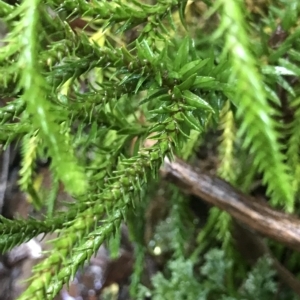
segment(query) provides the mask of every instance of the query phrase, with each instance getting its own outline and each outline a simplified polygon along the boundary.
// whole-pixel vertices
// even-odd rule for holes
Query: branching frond
[[[168,143],[163,141],[148,149],[141,150],[139,157],[134,157],[130,159],[125,159],[120,162],[115,172],[115,176],[110,179],[102,193],[97,196],[97,198],[89,203],[89,208],[77,214],[76,219],[65,224],[65,228],[60,233],[60,237],[53,241],[54,247],[56,251],[51,253],[49,257],[36,267],[36,276],[25,294],[24,293],[21,299],[51,299],[60,289],[63,284],[67,282],[83,262],[90,257],[99,247],[104,238],[101,227],[99,232],[96,236],[100,238],[90,239],[89,236],[95,236],[94,228],[96,228],[98,222],[103,216],[105,212],[110,212],[109,214],[115,218],[118,214],[118,221],[126,212],[133,200],[132,195],[137,191],[141,189],[147,178],[149,171],[156,173],[164,155],[169,151],[169,147]],[[72,268],[69,267],[69,263],[65,264],[68,254],[76,253],[78,248],[78,256],[72,255]],[[108,222],[107,228],[108,232],[112,232],[115,227],[114,222]],[[54,278],[53,279],[53,274],[57,274]],[[66,268],[61,268],[63,264]],[[44,290],[47,285],[47,291]],[[86,246],[85,241],[88,243]]]
[[[52,299],[61,289],[64,283],[68,282],[75,274],[79,266],[84,264],[85,261],[89,261],[92,256],[99,248],[102,243],[119,227],[123,212],[116,210],[111,217],[104,221],[94,230],[83,238],[80,245],[74,247],[71,252],[72,256],[68,259],[68,255],[70,248],[75,242],[68,244],[73,238],[67,239],[64,241],[64,246],[61,250],[61,252],[54,253],[40,264],[36,266],[34,270],[35,272],[32,283],[26,291],[18,299]],[[58,237],[54,243],[58,242],[62,237]],[[59,245],[63,245],[63,243],[59,241]]]

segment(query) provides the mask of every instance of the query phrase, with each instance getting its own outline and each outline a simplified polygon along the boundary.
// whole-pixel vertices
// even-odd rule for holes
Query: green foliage
[[[162,274],[158,274],[153,278],[154,294],[153,299],[160,299],[163,297],[166,299],[175,299],[173,298],[182,299],[191,299],[200,298],[198,293],[202,290],[197,289],[197,282],[193,276],[193,266],[190,262],[180,261],[182,260],[176,261],[176,260],[171,262],[169,268],[172,275],[170,279],[171,280],[164,278]]]
[[[249,299],[271,299],[276,291],[276,283],[273,281],[275,273],[270,267],[271,265],[271,258],[266,258],[264,259],[260,259],[253,270],[249,273],[247,278],[243,286],[243,290],[242,294]]]
[[[58,238],[52,241],[53,248],[43,262],[36,266],[28,289],[19,299],[52,299],[84,263],[89,260],[105,240],[110,240],[118,232],[122,220],[127,222],[136,252],[136,265],[132,280],[132,295],[137,295],[147,247],[143,237],[145,229],[143,218],[151,201],[143,201],[157,176],[165,157],[173,158],[174,153],[185,159],[193,158],[194,151],[202,141],[201,134],[220,128],[218,175],[248,193],[256,180],[262,178],[272,205],[297,213],[300,181],[299,134],[300,107],[299,103],[300,47],[298,42],[300,33],[299,24],[300,5],[298,0],[270,1],[255,13],[240,0],[197,1],[175,0],[143,1],[24,0],[20,5],[11,5],[0,0],[0,16],[7,33],[0,44],[0,96],[4,103],[0,110],[0,140],[3,145],[22,141],[22,159],[19,182],[21,190],[29,194],[36,208],[48,213],[39,219],[15,220],[0,219],[0,250],[4,252],[41,233],[57,232]],[[163,241],[172,253],[167,269],[168,275],[157,274],[153,279],[152,299],[198,299],[217,297],[224,299],[253,299],[271,299],[275,286],[269,260],[261,260],[249,274],[240,292],[235,280],[230,216],[213,208],[200,233],[194,250],[186,241],[196,236],[196,225],[183,196],[175,189],[171,189],[169,219],[161,221],[157,230],[169,234],[170,243]],[[38,197],[34,188],[36,160],[46,157],[51,160],[50,168],[52,183],[46,198]],[[213,246],[220,246],[223,251],[214,250],[205,254],[205,263],[197,270],[198,256]],[[61,185],[74,198],[67,203],[58,200]],[[83,28],[75,28],[76,19],[83,21]]]
[[[255,299],[274,299],[276,292],[276,284],[274,279],[275,273],[272,269],[271,264],[271,260],[267,257],[262,257],[248,274],[240,292],[235,296],[228,294],[225,283],[226,274],[233,262],[228,259],[223,251],[214,249],[205,254],[205,260],[197,273],[195,266],[191,260],[182,260],[182,258],[170,262],[168,266],[169,275],[165,276],[161,273],[156,274],[152,279],[153,290],[151,291],[141,285],[138,299],[144,299],[143,297],[152,295],[152,299],[199,299],[203,300],[210,299],[229,299],[233,300],[242,299],[246,300]]]

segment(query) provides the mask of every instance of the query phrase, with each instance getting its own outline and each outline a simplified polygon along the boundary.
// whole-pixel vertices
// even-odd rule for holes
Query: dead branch
[[[193,168],[186,163],[177,158],[172,162],[166,160],[161,172],[165,178],[175,182],[183,188],[189,193],[199,197],[205,201],[227,212],[242,224],[262,235],[273,239],[286,245],[300,252],[300,220],[293,215],[284,213],[271,208],[267,203],[262,202],[255,198],[244,194],[223,180],[203,173],[198,169]]]

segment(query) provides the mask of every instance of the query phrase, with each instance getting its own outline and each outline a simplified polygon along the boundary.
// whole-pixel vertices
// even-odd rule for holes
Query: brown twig
[[[5,149],[1,155],[0,168],[1,169],[0,174],[0,213],[2,213],[2,210],[4,202],[4,198],[6,190],[8,178],[9,169],[10,159],[10,146],[8,146],[6,150]]]
[[[244,194],[239,191],[223,180],[203,173],[198,170],[193,168],[181,160],[177,159],[173,162],[166,160],[161,172],[168,179],[174,181],[191,194],[199,197],[205,201],[227,212],[238,221],[262,235],[273,239],[282,243],[300,252],[300,221],[295,216],[278,211],[272,208],[266,203],[262,202],[255,198]]]

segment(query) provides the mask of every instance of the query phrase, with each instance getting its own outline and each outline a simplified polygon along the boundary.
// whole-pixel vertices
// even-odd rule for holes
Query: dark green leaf
[[[199,70],[209,62],[210,58],[205,58],[207,59],[201,60],[193,61],[186,64],[178,71],[179,75],[182,76],[183,79],[185,79],[194,74],[198,75]]]
[[[189,124],[191,128],[198,131],[202,131],[203,129],[203,128],[200,124],[198,120],[193,116],[192,112],[184,112],[186,113],[182,113],[182,115],[185,121]]]
[[[181,0],[179,6],[179,14],[181,22],[187,31],[187,26],[185,20],[185,9],[188,1],[186,0]]]
[[[188,61],[189,49],[189,37],[185,37],[181,43],[174,62],[174,70],[179,72],[180,68],[185,65]]]
[[[194,74],[192,75],[179,85],[178,84],[178,88],[182,91],[183,90],[190,89],[191,87],[194,83],[196,78],[196,74]]]
[[[196,106],[195,107],[204,109],[210,111],[214,112],[213,111],[212,107],[204,100],[198,96],[187,90],[186,90],[182,92],[182,93],[186,102],[187,103],[192,106]]]

